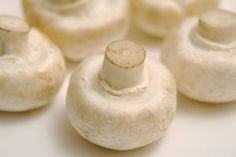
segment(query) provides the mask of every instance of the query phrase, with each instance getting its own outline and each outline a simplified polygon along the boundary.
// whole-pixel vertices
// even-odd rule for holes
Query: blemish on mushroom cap
[[[133,68],[138,66],[143,63],[146,57],[146,53],[143,47],[131,41],[115,41],[108,46],[105,53],[105,57],[113,64],[123,68]]]
[[[213,10],[209,10],[204,13],[200,15],[197,28],[199,33],[206,38],[208,38],[208,39],[220,42],[230,42],[235,40],[236,38],[236,14],[233,13],[225,10],[219,9],[211,9]]]
[[[1,15],[0,18],[0,30],[7,32],[24,33],[28,32],[30,29],[30,27],[27,22],[19,18],[11,16],[5,15]]]

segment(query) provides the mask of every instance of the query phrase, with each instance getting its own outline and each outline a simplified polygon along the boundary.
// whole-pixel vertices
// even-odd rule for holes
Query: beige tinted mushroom
[[[42,31],[47,34],[50,38],[62,48],[67,59],[74,61],[79,61],[88,56],[93,54],[100,53],[104,51],[106,45],[111,41],[123,38],[126,33],[128,29],[129,23],[129,4],[127,0],[59,0],[23,0],[23,4],[26,17],[32,25],[38,27]]]
[[[236,100],[236,61],[236,14],[220,9],[215,9],[206,12],[199,17],[199,19],[193,19],[187,20],[177,32],[177,33],[169,38],[164,45],[162,55],[162,59],[174,74],[177,81],[179,91],[189,97],[201,101],[216,103],[225,102]]]
[[[133,8],[133,12],[134,22],[139,29],[153,36],[161,37],[161,38],[165,37],[173,31],[181,23],[183,18],[189,15],[195,15],[200,13],[210,8],[212,8],[217,7],[219,0],[132,0]]]
[[[187,15],[198,15],[203,12],[210,9],[216,8],[219,4],[220,0],[175,0],[180,4],[181,4]]]
[[[153,142],[159,139],[170,125],[176,111],[176,88],[174,78],[163,64],[154,62],[147,58],[144,49],[135,43],[128,41],[117,41],[110,44],[106,49],[105,56],[99,55],[91,57],[82,62],[72,76],[68,90],[67,99],[67,114],[72,125],[83,137],[91,142],[104,147],[116,150],[128,150],[144,146]]]
[[[39,33],[38,31],[32,28],[24,21],[18,18],[10,16],[5,16],[1,15],[0,18],[0,110],[5,111],[24,111],[40,107],[49,103],[59,88],[64,76],[65,67],[63,58],[60,50]]]
[[[133,5],[134,21],[137,27],[141,30],[151,35],[159,37],[164,37],[168,35],[175,27],[175,26],[180,24],[181,21],[184,16],[184,13],[181,6],[174,0],[132,0]]]

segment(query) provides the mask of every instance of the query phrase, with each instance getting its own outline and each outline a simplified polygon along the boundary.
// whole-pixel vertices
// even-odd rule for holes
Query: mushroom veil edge
[[[24,10],[25,15],[30,23],[32,25],[36,27],[51,38],[63,51],[66,58],[71,61],[80,61],[88,56],[93,55],[98,53],[102,53],[106,45],[112,41],[122,39],[126,34],[129,28],[129,2],[126,0],[57,0],[22,0],[22,3]]]
[[[0,110],[5,111],[14,112],[25,111],[33,109],[49,104],[57,92],[63,80],[65,71],[65,65],[63,57],[60,50],[47,39],[43,36],[35,29],[30,27],[27,22],[16,17],[4,15],[0,15]]]
[[[101,55],[96,55],[88,58],[79,65],[73,74],[69,86],[67,96],[67,115],[72,125],[82,137],[93,143],[103,147],[115,150],[128,150],[138,148],[154,142],[160,138],[170,125],[174,117],[176,110],[176,86],[175,81],[172,75],[166,67],[162,63],[153,61],[146,57],[146,52],[142,47],[131,41],[115,41],[107,46],[105,56]]]
[[[178,90],[185,95],[195,100],[213,103],[219,103],[228,102],[236,100],[236,14],[222,9],[213,9],[201,14],[199,18],[195,18],[185,21],[178,31],[167,39],[163,47],[161,57],[163,61],[174,74],[177,82]]]

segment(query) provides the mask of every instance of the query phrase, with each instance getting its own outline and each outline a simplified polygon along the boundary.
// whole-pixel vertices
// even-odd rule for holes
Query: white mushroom
[[[132,0],[133,8],[133,10],[134,22],[139,29],[151,35],[163,38],[164,37],[168,36],[182,21],[182,20],[185,16],[198,14],[201,12],[206,10],[217,6],[219,0]]]
[[[174,29],[176,25],[179,25],[181,21],[184,16],[184,13],[182,7],[174,0],[132,0],[134,11],[134,21],[137,27],[147,33],[151,35],[159,37],[163,37],[167,36],[170,32],[170,31]]]
[[[174,74],[176,78],[179,91],[189,97],[201,101],[215,103],[226,102],[236,100],[236,27],[236,14],[220,9],[214,9],[202,14],[199,19],[195,19],[187,20],[177,32],[166,41],[162,54],[162,59]]]
[[[59,49],[52,44],[36,30],[32,28],[24,21],[15,17],[2,15],[0,18],[0,110],[5,111],[24,111],[40,107],[49,103],[59,88],[64,76],[65,67],[62,55]]]
[[[146,55],[144,49],[138,45],[129,41],[117,41],[110,44],[106,50],[104,60],[102,55],[93,56],[85,60],[81,64],[73,74],[70,83],[67,96],[67,113],[70,121],[74,128],[79,132],[81,136],[91,142],[104,147],[116,150],[128,150],[144,146],[153,142],[159,139],[170,125],[176,111],[176,87],[174,79],[171,74],[163,64],[154,62],[149,59],[145,59]]]
[[[198,15],[203,12],[210,9],[216,8],[219,4],[219,1],[221,0],[176,0],[180,5],[181,3],[181,5],[185,11],[187,15]]]
[[[23,0],[23,4],[26,17],[33,26],[37,27],[45,33],[57,44],[62,48],[67,59],[74,61],[80,61],[86,57],[93,54],[100,53],[104,51],[106,45],[111,41],[123,38],[125,36],[129,26],[129,2],[126,0]]]

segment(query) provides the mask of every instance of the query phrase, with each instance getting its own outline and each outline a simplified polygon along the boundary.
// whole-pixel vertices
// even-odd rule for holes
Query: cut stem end
[[[133,87],[143,82],[145,76],[144,71],[144,61],[146,57],[146,53],[144,49],[144,48],[133,42],[129,41],[118,41],[111,43],[107,48],[105,54],[103,65],[101,73],[101,77],[112,89],[119,90],[127,88]]]
[[[199,18],[199,20],[197,28],[198,33],[202,36],[212,41],[218,42],[221,43],[230,43],[236,40],[236,14],[233,13],[225,10],[219,9],[212,9],[202,14]]]

